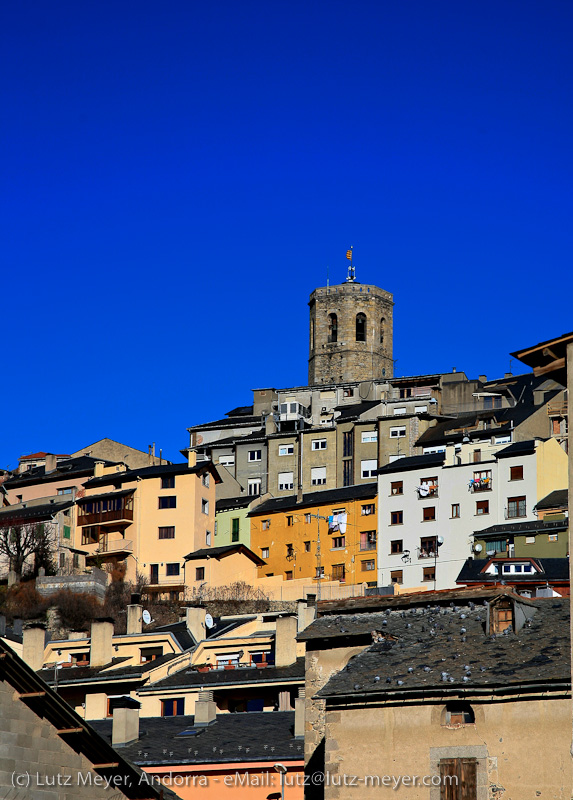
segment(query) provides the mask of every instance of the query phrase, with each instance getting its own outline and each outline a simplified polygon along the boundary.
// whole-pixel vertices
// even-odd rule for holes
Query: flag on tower
[[[346,258],[351,261],[352,261],[352,249],[348,249],[346,253]]]

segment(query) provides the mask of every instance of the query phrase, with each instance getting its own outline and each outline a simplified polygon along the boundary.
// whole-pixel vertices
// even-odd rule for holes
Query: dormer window
[[[446,704],[445,710],[445,714],[443,718],[443,724],[450,726],[461,726],[475,723],[475,714],[470,704],[463,701],[451,701]]]

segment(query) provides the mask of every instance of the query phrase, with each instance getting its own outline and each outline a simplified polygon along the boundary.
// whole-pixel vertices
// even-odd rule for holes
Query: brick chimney
[[[44,626],[40,624],[34,624],[27,627],[23,630],[23,660],[35,671],[40,670],[43,666],[46,631]]]
[[[127,606],[127,627],[126,634],[142,634],[142,606],[138,604],[131,604]]]
[[[186,625],[189,632],[192,635],[196,642],[200,642],[206,638],[206,627],[205,625],[206,609],[202,607],[194,606],[186,607]]]
[[[297,634],[297,616],[284,616],[276,618],[275,649],[275,666],[279,667],[288,666],[295,663],[297,656],[297,644],[296,640]]]
[[[215,721],[217,708],[213,698],[213,691],[204,691],[199,693],[199,697],[195,704],[194,725],[195,727],[206,726]]]
[[[139,739],[139,727],[140,703],[136,700],[128,696],[115,700],[113,709],[112,720],[112,747],[121,747]]]
[[[90,658],[90,667],[96,667],[103,666],[112,662],[112,640],[114,627],[112,618],[101,618],[92,622],[91,627]]]

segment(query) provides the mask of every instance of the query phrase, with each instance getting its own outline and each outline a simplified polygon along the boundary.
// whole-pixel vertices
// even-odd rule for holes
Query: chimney
[[[186,607],[186,624],[188,631],[192,636],[196,642],[200,642],[206,638],[206,628],[205,624],[206,610],[204,607],[194,606]]]
[[[23,624],[22,619],[18,618],[14,618],[12,625],[12,629],[13,635],[18,637],[22,636],[23,630]]]
[[[216,716],[217,706],[213,699],[213,691],[204,691],[199,693],[199,697],[195,704],[194,725],[195,727],[206,726],[215,721],[216,721]]]
[[[197,462],[197,455],[196,451],[192,450],[188,450],[188,464],[189,468],[191,468],[195,466]]]
[[[68,640],[72,641],[85,639],[86,635],[84,631],[78,631],[70,630],[68,633]]]
[[[51,472],[55,470],[57,466],[57,456],[53,454],[47,453],[45,459],[45,473]]]
[[[126,696],[115,700],[112,717],[112,747],[121,747],[139,739],[139,715],[140,703],[130,697]]]
[[[269,413],[265,420],[265,433],[268,437],[268,435],[276,433],[276,423],[274,417],[272,413]]]
[[[40,670],[43,665],[44,658],[45,636],[46,632],[44,626],[39,624],[34,624],[25,628],[23,632],[23,660],[35,671]]]
[[[304,738],[305,732],[305,688],[301,687],[299,690],[299,695],[295,700],[295,713],[294,734],[295,738]]]
[[[478,377],[479,382],[483,383],[487,383],[487,376],[485,375],[479,375],[479,379]]]
[[[127,606],[127,627],[126,634],[142,634],[142,606],[138,604],[131,604]]]
[[[103,666],[112,662],[112,640],[114,627],[112,618],[100,618],[92,622],[91,627],[90,658],[90,667],[96,667]]]
[[[94,466],[93,478],[102,477],[104,473],[104,462],[102,461],[96,461],[94,465]]]
[[[297,652],[297,644],[296,640],[297,632],[297,616],[284,616],[276,618],[275,649],[275,666],[280,667],[292,665],[296,662]]]
[[[297,629],[299,633],[305,629],[314,621],[316,614],[316,610],[314,606],[309,606],[307,600],[299,600],[297,603]]]

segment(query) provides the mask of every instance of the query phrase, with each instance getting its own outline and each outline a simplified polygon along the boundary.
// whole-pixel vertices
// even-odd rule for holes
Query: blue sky
[[[1,239],[3,335],[1,466],[15,465],[19,454],[41,450],[71,452],[106,435],[144,450],[152,440],[174,461],[187,443],[186,427],[250,402],[252,388],[306,383],[308,350],[308,296],[314,287],[345,279],[347,246],[353,245],[358,279],[394,292],[396,373],[404,375],[452,369],[496,377],[509,369],[509,351],[573,329],[565,300],[571,289],[573,4],[566,2],[333,1],[297,2],[92,2],[7,0],[0,29],[2,185]]]

